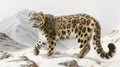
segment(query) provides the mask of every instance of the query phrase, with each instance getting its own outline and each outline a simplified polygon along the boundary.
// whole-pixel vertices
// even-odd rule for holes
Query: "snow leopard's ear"
[[[45,21],[45,14],[44,16],[43,12],[39,12],[39,14]]]
[[[32,14],[32,12],[29,12],[28,16],[31,16]]]

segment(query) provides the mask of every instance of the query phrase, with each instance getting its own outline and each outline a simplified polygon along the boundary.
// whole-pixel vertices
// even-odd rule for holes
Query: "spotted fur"
[[[77,38],[78,44],[79,44],[79,48],[81,48],[81,51],[80,52],[73,55],[73,56],[77,58],[81,58],[83,57],[89,52],[90,48],[90,41],[92,38],[93,36],[93,42],[94,48],[97,53],[100,57],[104,59],[108,59],[112,57],[113,57],[114,54],[116,49],[113,43],[111,43],[108,45],[109,51],[107,52],[104,51],[101,45],[101,28],[99,22],[95,19],[89,15],[85,14],[78,14],[63,16],[54,16],[50,14],[44,14],[41,12],[37,13],[29,13],[29,24],[33,26],[34,27],[39,29],[39,32],[44,33],[42,34],[46,37],[48,45],[48,51],[46,55],[44,55],[48,57],[52,55],[53,55],[54,51],[54,47],[56,46],[56,41],[60,39],[68,38],[73,37]],[[34,51],[33,51],[36,56],[37,54],[38,56],[39,52],[40,47],[45,43],[40,41],[42,40],[37,40],[39,41],[35,44]]]

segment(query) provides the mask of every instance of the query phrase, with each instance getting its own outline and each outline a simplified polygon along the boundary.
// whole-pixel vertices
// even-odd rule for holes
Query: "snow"
[[[32,53],[32,48],[29,48],[21,51],[15,52],[10,53],[14,56],[13,57],[6,59],[0,61],[0,65],[1,63],[0,67],[5,67],[10,66],[8,67],[13,67],[13,65],[16,67],[20,67],[20,64],[24,64],[25,62],[19,60],[18,62],[18,60],[20,56],[27,56],[29,59],[34,61],[34,62],[41,67],[65,67],[61,65],[59,65],[59,63],[69,60],[74,60],[72,59],[76,60],[81,67],[119,67],[120,62],[119,57],[120,59],[120,55],[118,51],[120,50],[120,49],[117,49],[117,52],[113,58],[109,60],[105,60],[101,59],[98,55],[97,57],[97,54],[92,50],[91,49],[87,56],[83,57],[85,58],[77,59],[72,57],[71,51],[75,53],[75,50],[76,48],[77,47],[66,50],[62,50],[58,52],[60,52],[60,56],[59,54],[54,56],[55,57],[49,58],[51,59],[46,59],[41,56],[47,51],[43,49],[39,51],[41,52],[38,56],[34,56]],[[120,45],[116,46],[116,47],[120,47],[118,46]]]
[[[93,48],[93,44],[91,41],[91,49],[87,55],[83,58],[77,59],[72,57],[72,53],[73,54],[79,51],[76,40],[75,39],[63,40],[57,42],[57,47],[56,51],[60,53],[59,54],[55,54],[55,56],[49,59],[46,59],[41,56],[47,51],[45,49],[41,49],[40,52],[41,53],[37,56],[34,56],[32,52],[33,47],[32,49],[31,45],[32,47],[33,45],[38,38],[37,30],[32,28],[27,22],[27,17],[29,10],[23,10],[25,11],[21,11],[14,15],[14,16],[7,18],[0,23],[0,32],[6,33],[9,36],[15,40],[13,43],[12,41],[11,40],[12,44],[11,43],[12,47],[14,43],[15,48],[16,47],[20,47],[22,46],[17,44],[16,46],[14,42],[16,42],[22,43],[22,45],[25,44],[25,46],[30,46],[29,48],[26,48],[19,51],[18,50],[14,50],[12,48],[8,46],[8,48],[11,48],[6,52],[8,52],[13,56],[6,59],[0,60],[0,67],[23,67],[20,65],[23,65],[27,63],[27,61],[22,61],[20,57],[21,56],[25,56],[29,58],[29,59],[33,61],[40,67],[66,67],[58,64],[64,62],[68,60],[76,60],[78,63],[80,67],[119,67],[120,61],[120,48],[119,42],[120,44],[120,27],[119,27],[115,29],[110,33],[102,37],[102,46],[105,51],[108,51],[108,46],[107,48],[109,42],[115,43],[116,49],[117,49],[116,53],[114,57],[108,60],[102,59],[100,58],[94,50]],[[1,44],[5,45],[1,42],[0,41],[0,46],[1,48]],[[3,49],[6,47],[2,47],[2,49],[6,50],[8,49]],[[9,41],[8,41],[3,43],[9,43]],[[10,50],[13,50],[12,53]]]
[[[28,47],[24,45],[19,43],[12,39],[10,37],[3,33],[0,33],[0,50],[11,51],[21,50],[22,49],[26,48]]]
[[[13,67],[13,65],[16,67],[20,67],[20,65],[26,63],[23,61],[18,61],[19,57],[22,56],[27,56],[29,59],[34,61],[38,66],[43,67],[65,67],[61,65],[59,65],[59,63],[64,62],[70,60],[76,60],[78,63],[80,67],[119,67],[120,61],[120,53],[118,51],[120,51],[120,49],[118,49],[119,48],[120,48],[119,44],[115,43],[116,47],[117,47],[117,52],[116,53],[114,57],[108,60],[102,59],[97,55],[93,49],[92,47],[90,51],[84,58],[79,59],[73,58],[72,55],[74,53],[78,50],[78,47],[77,46],[69,48],[70,49],[58,51],[60,54],[59,56],[59,54],[54,56],[55,57],[49,58],[51,59],[46,59],[41,56],[47,51],[45,49],[41,49],[40,52],[41,53],[37,56],[34,56],[32,53],[32,49],[34,48],[29,48],[21,51],[15,52],[10,53],[14,56],[13,57],[6,59],[0,61],[0,65],[1,63],[0,67],[6,67],[10,66],[8,67]],[[104,43],[105,39],[103,42],[103,47],[105,47],[104,50],[107,50],[108,48],[105,46],[107,46],[107,43]],[[70,42],[67,42],[67,44],[70,44]],[[57,45],[61,45],[60,43]],[[103,38],[104,40],[104,37]],[[117,37],[116,38],[117,40]]]

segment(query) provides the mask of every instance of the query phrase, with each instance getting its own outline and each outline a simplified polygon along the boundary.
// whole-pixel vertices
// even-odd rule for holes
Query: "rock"
[[[80,67],[77,62],[76,60],[70,60],[60,63],[59,64],[59,65],[63,65],[67,67]]]
[[[20,65],[22,67],[39,67],[34,61],[30,60],[29,61],[25,61],[25,63]]]
[[[21,56],[18,58],[22,58],[20,59],[25,63],[20,64],[21,67],[39,67],[34,61],[30,60],[29,60],[27,56]]]
[[[12,55],[2,50],[0,50],[0,60],[7,58],[12,57]]]
[[[24,61],[29,61],[28,57],[26,56],[20,56],[21,60]]]
[[[54,55],[60,55],[61,53],[57,51],[56,52],[55,50]]]
[[[7,34],[1,33],[0,34],[0,38],[1,40],[5,40],[10,39],[9,36],[5,35]]]

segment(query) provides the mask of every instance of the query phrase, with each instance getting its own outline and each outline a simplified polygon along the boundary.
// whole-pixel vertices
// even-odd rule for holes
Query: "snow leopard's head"
[[[30,12],[28,17],[29,21],[29,23],[32,27],[36,28],[41,27],[43,26],[45,22],[45,18],[43,13],[42,12],[36,13],[37,12],[34,13]]]

